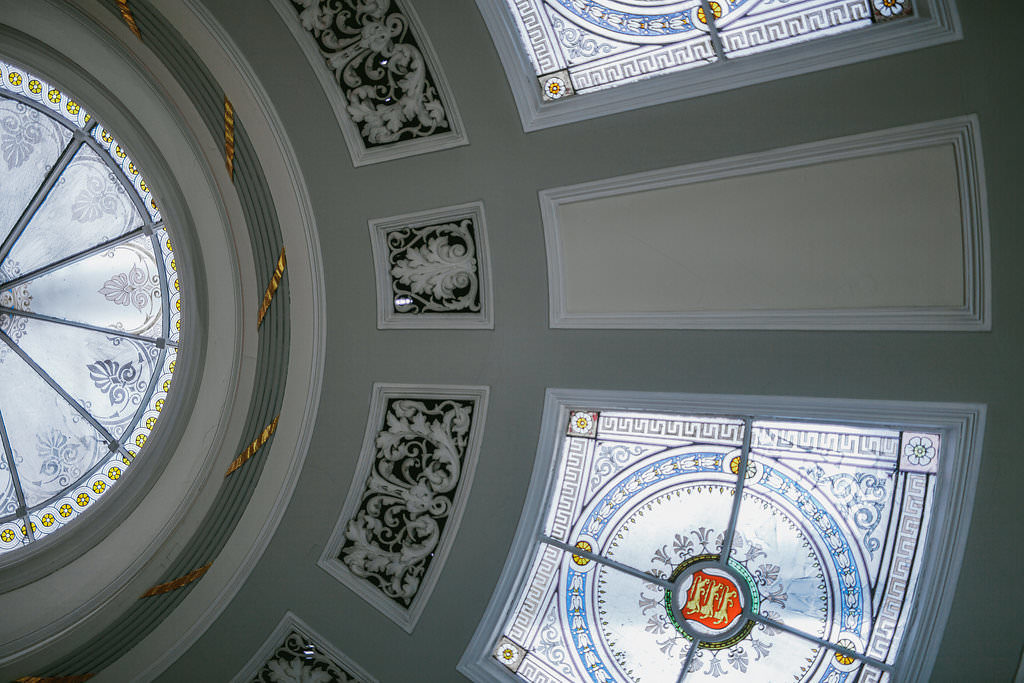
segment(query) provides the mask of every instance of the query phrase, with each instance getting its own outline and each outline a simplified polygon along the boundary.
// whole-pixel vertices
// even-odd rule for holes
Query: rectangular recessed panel
[[[548,257],[551,327],[615,328],[990,330],[987,216],[980,136],[976,116],[965,116],[628,175],[541,191],[540,199]]]
[[[737,311],[783,309],[846,309],[907,306],[960,306],[964,297],[962,234],[956,162],[952,145],[944,145],[669,187],[571,203],[559,207],[558,220],[565,273],[566,306],[569,313],[680,311]]]

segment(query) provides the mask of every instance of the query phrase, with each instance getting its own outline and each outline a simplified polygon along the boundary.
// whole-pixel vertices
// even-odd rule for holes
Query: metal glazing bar
[[[169,288],[165,262],[159,233],[155,229],[150,236],[150,241],[151,245],[154,250],[154,255],[157,261],[157,268],[159,276],[160,291],[162,306],[170,306],[170,300]],[[164,339],[170,339],[170,314],[163,314],[161,322],[161,334]]]
[[[727,564],[730,555],[740,508],[744,484],[748,465],[752,431],[752,418],[744,417],[744,437],[737,472],[737,481],[734,493],[734,497],[729,524],[723,542],[720,555],[723,566]]]
[[[677,679],[677,683],[682,683],[687,675],[689,667],[696,652],[699,647],[700,643],[696,638],[691,643],[690,647],[684,660],[683,666]]]
[[[144,232],[144,228],[139,228],[94,246],[62,258],[54,262],[8,281],[0,281],[0,288],[13,288],[27,281],[48,273],[87,257],[136,238]]]
[[[11,474],[12,482],[20,511],[26,524],[26,529],[30,539],[33,539],[30,521],[28,515],[28,508],[20,480],[20,476],[15,466],[13,459],[13,453],[2,415],[0,413],[0,440],[3,446],[5,459]]]
[[[715,16],[709,0],[701,0],[701,4],[708,28],[711,41],[719,60],[725,60],[727,59],[717,26]]]
[[[26,311],[0,306],[0,314],[6,314],[40,320],[122,337],[150,343],[158,344],[162,341],[167,342],[161,338],[153,338],[114,329],[55,317],[30,311]]]
[[[755,621],[816,643],[837,653],[851,657],[864,662],[892,674],[893,666],[873,658],[804,632],[800,630],[759,614],[752,614],[750,618]]]
[[[55,391],[72,407],[98,431],[108,444],[118,441],[82,406],[73,398],[21,348],[4,332],[0,329],[0,339],[5,343],[16,353]]]
[[[567,544],[543,534],[538,535],[540,541],[576,555],[610,567],[668,590],[673,589],[673,584],[665,579],[650,574],[608,558]]]
[[[83,138],[76,132],[47,174],[42,183],[16,222],[11,231],[0,246],[0,264],[3,263],[16,242],[37,210],[49,195],[50,191],[80,147]]]

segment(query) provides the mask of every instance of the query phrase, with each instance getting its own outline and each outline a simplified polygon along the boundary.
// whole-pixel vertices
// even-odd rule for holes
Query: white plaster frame
[[[479,201],[470,203],[368,221],[376,277],[377,303],[377,329],[493,329],[493,289],[490,274],[490,262],[483,203]],[[477,271],[481,310],[475,313],[441,313],[403,314],[395,313],[393,305],[392,277],[390,273],[386,232],[401,227],[417,227],[456,222],[467,218],[473,219],[476,248]]]
[[[297,631],[311,641],[340,667],[364,683],[378,683],[378,680],[348,656],[343,653],[292,612],[288,610],[274,630],[238,674],[232,679],[230,683],[246,683],[257,673],[276,651],[292,631]]]
[[[543,101],[537,75],[521,43],[517,23],[504,0],[476,0],[505,70],[519,113],[523,128],[527,132],[727,90],[927,47],[962,39],[962,32],[954,0],[914,0],[916,16],[868,28],[817,39],[745,57],[735,58],[602,90],[552,101]]]
[[[936,599],[918,601],[907,623],[891,680],[919,682],[928,681],[942,638],[967,541],[985,427],[986,406],[981,404],[768,396],[656,393],[547,389],[540,435],[530,484],[520,521],[500,578],[483,617],[456,670],[477,683],[513,683],[522,681],[490,654],[529,576],[531,551],[538,541],[557,471],[556,459],[571,409],[631,410],[686,414],[771,417],[781,419],[804,419],[884,426],[901,425],[941,432],[943,445],[929,529],[923,545],[925,560],[917,591]]]
[[[415,139],[402,141],[376,147],[367,148],[357,126],[348,114],[348,102],[327,65],[312,36],[299,24],[297,12],[289,0],[269,0],[270,4],[277,10],[312,67],[337,118],[353,163],[357,167],[467,145],[469,141],[453,93],[441,68],[441,63],[411,2],[403,0],[393,0],[396,6],[409,20],[410,28],[422,52],[429,72],[433,77],[450,126],[450,131]]]
[[[933,331],[986,331],[991,329],[991,283],[987,196],[978,117],[970,115],[849,136],[750,154],[629,175],[541,191],[539,197],[546,244],[549,288],[549,323],[551,328],[874,330]],[[963,247],[964,301],[960,307],[907,307],[725,311],[572,313],[567,310],[558,209],[562,204],[759,173],[932,146],[951,144],[954,148],[960,194]]]
[[[406,631],[411,634],[438,580],[457,533],[473,481],[483,435],[489,394],[489,386],[423,385],[375,383],[371,395],[369,416],[357,467],[338,522],[317,563],[320,567]],[[337,553],[344,541],[345,528],[359,507],[365,484],[376,455],[375,439],[384,423],[387,400],[396,399],[456,399],[474,401],[474,412],[463,463],[462,476],[458,485],[452,508],[433,558],[423,577],[418,591],[408,609],[403,609],[364,579],[353,574],[344,563],[337,559]]]

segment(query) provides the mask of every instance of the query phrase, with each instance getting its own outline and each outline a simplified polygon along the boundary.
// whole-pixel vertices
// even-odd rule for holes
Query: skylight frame
[[[155,351],[152,374],[131,419],[115,437],[86,406],[4,332],[0,344],[18,356],[106,442],[110,451],[64,489],[33,505],[27,505],[14,466],[10,472],[18,495],[18,512],[4,518],[3,524],[22,539],[0,554],[0,568],[24,561],[69,538],[65,528],[70,524],[75,532],[85,531],[73,522],[103,506],[105,521],[128,504],[126,490],[139,490],[148,475],[130,475],[131,485],[118,485],[120,504],[109,505],[109,491],[122,481],[122,471],[134,463],[153,431],[162,423],[168,429],[184,406],[175,401],[165,411],[162,404],[174,382],[181,336],[182,310],[188,311],[174,252],[164,219],[148,184],[119,140],[107,131],[104,124],[57,83],[6,55],[2,55],[0,97],[19,103],[64,127],[71,136],[0,247],[0,264],[6,261],[28,226],[79,153],[86,150],[95,155],[126,196],[141,220],[138,226],[118,236],[67,255],[13,277],[0,276],[0,289],[8,290],[127,243],[144,238],[154,260],[159,281],[161,315],[152,337],[15,308],[0,307],[0,313],[14,317],[23,317],[143,342],[152,346]],[[47,516],[57,517],[56,509],[62,500],[86,489],[92,489],[86,503],[78,502],[73,509],[44,533]],[[110,465],[116,465],[119,473],[100,487],[87,485],[95,478],[107,479]],[[14,461],[5,427],[0,427],[5,458]],[[81,543],[109,525],[104,521],[88,534],[75,533]],[[19,85],[39,81],[39,92],[18,92]],[[160,465],[148,463],[161,457],[145,458],[149,472]]]
[[[553,101],[543,101],[534,68],[521,44],[519,28],[505,0],[475,0],[497,50],[515,100],[524,132],[532,131],[714,93],[942,44],[963,39],[962,29],[954,0],[914,0],[914,15],[899,20],[805,42],[654,77],[582,95],[566,97]]]
[[[986,407],[981,404],[761,396],[653,393],[548,389],[532,477],[520,521],[500,578],[485,613],[457,668],[471,680],[512,683],[520,680],[490,654],[529,577],[534,549],[542,534],[553,489],[558,485],[551,466],[559,460],[568,417],[572,410],[591,409],[673,413],[692,415],[804,421],[930,431],[941,434],[942,450],[929,529],[921,541],[926,562],[918,578],[918,595],[934,595],[934,600],[918,601],[909,617],[894,668],[894,680],[928,681],[942,638],[966,544],[982,446]]]

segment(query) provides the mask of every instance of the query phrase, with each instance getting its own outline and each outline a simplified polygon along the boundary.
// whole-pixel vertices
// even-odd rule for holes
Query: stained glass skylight
[[[147,440],[163,411],[174,373],[180,330],[181,300],[173,246],[148,183],[112,135],[73,98],[21,68],[0,61],[0,379],[0,554],[18,550],[69,525],[125,478],[137,458],[145,454]]]
[[[926,532],[929,527],[943,436],[937,431],[765,419],[756,417],[707,417],[593,408],[569,410],[549,476],[544,513],[518,585],[489,643],[490,655],[514,681],[671,683],[682,680],[841,682],[890,680],[915,598]]]
[[[859,29],[913,15],[912,0],[650,0],[505,0],[519,30],[521,43],[537,75],[543,99],[549,101],[612,87],[648,78]]]

